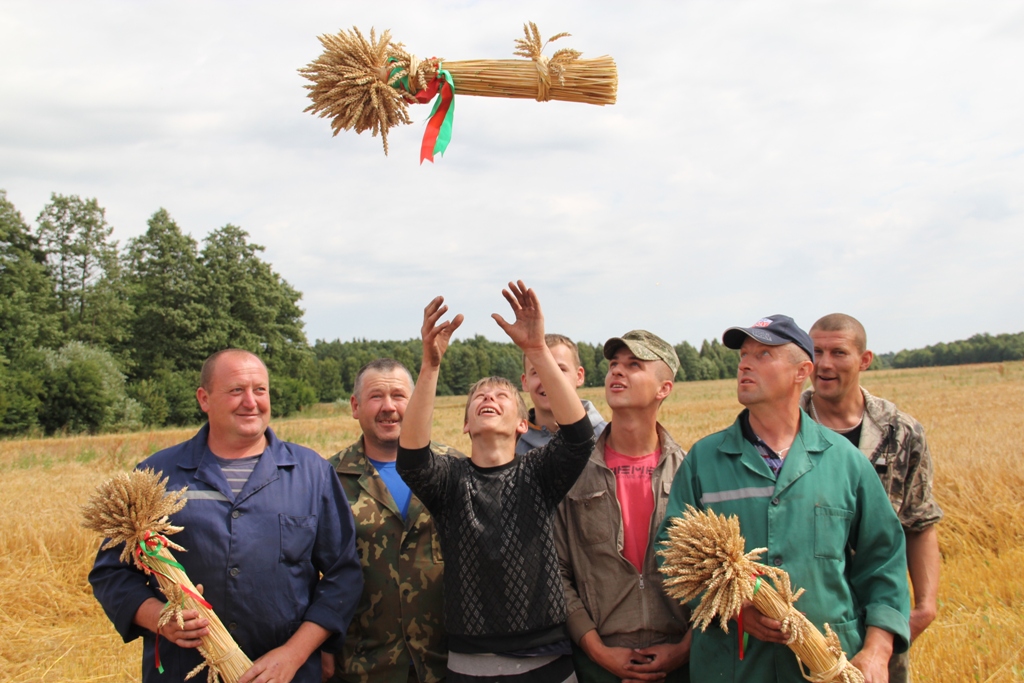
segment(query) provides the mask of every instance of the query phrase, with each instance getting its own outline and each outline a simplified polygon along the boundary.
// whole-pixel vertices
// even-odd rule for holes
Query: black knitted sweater
[[[594,447],[593,427],[588,417],[561,428],[547,445],[524,454],[504,465],[490,468],[477,467],[470,459],[435,453],[428,447],[409,451],[399,447],[397,465],[399,474],[429,510],[438,529],[444,560],[445,621],[452,652],[509,652],[533,648],[563,640],[566,609],[552,533],[555,511],[582,471]]]

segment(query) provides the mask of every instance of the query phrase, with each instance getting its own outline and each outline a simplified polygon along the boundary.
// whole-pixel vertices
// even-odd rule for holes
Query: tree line
[[[904,350],[880,356],[883,367],[906,368],[956,365],[965,364],[1024,360],[1024,332],[993,335],[985,333],[975,335],[967,339],[927,346],[919,349]]]
[[[164,208],[149,217],[146,232],[120,247],[98,200],[53,194],[32,229],[0,189],[0,434],[72,432],[192,424],[202,421],[194,395],[201,363],[211,352],[231,345],[261,355],[272,374],[272,400],[279,415],[315,401],[318,393],[308,378],[316,364],[303,330],[300,294],[259,257],[264,247],[251,243],[245,230],[230,224],[209,233],[200,244],[181,229]]]
[[[211,352],[231,346],[255,352],[269,368],[274,415],[286,415],[314,403],[348,399],[359,367],[383,355],[398,359],[415,373],[421,361],[421,341],[319,340],[312,344],[305,338],[301,294],[260,257],[265,248],[251,242],[245,230],[230,224],[209,233],[200,243],[183,231],[164,208],[150,216],[145,233],[119,246],[98,200],[53,194],[31,228],[0,188],[0,435],[116,430],[200,423],[204,418],[194,397],[201,363]],[[462,394],[481,376],[500,375],[518,383],[522,370],[522,353],[513,345],[477,336],[453,341],[442,366],[438,390],[443,395]],[[876,356],[874,367],[909,367],[1024,359],[1024,333],[1009,335],[977,335],[966,340]],[[675,346],[681,363],[677,382],[735,378],[739,355],[712,338],[698,348],[685,341]],[[601,386],[608,367],[600,344],[578,343],[588,387]]]
[[[283,416],[313,403],[348,399],[359,367],[376,357],[393,356],[416,372],[421,358],[420,341],[306,341],[299,293],[260,257],[264,247],[252,243],[243,229],[228,223],[197,242],[161,207],[148,219],[146,232],[119,245],[97,199],[53,193],[31,227],[0,188],[0,434],[67,433],[197,424],[203,420],[194,396],[200,364],[212,352],[229,346],[250,350],[264,359],[270,371],[274,414]],[[517,347],[478,336],[452,343],[439,382],[440,394],[460,394],[482,376],[499,375],[518,382],[523,360]],[[738,357],[715,340],[696,348],[685,342],[677,347],[683,365],[679,380],[715,379],[734,375]],[[583,342],[579,350],[589,386],[600,386],[608,366],[600,346]]]

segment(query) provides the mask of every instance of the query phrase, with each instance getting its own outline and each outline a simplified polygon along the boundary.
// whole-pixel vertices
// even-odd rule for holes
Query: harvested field
[[[947,516],[939,528],[943,565],[938,619],[913,647],[914,678],[917,683],[974,681],[995,682],[1024,680],[1024,580],[1016,573],[1024,561],[1024,362],[867,373],[864,378],[869,391],[893,400],[924,423],[936,464],[936,495]],[[0,441],[0,635],[0,681],[130,681],[139,679],[139,643],[122,644],[91,594],[86,578],[99,541],[79,526],[79,509],[99,482],[161,448],[188,438],[194,430],[168,430],[124,435]],[[662,422],[685,448],[706,434],[728,426],[739,410],[732,381],[680,383],[663,407]],[[348,417],[348,408],[330,404],[273,424],[280,437],[308,445],[327,456],[349,444],[358,435],[358,425]],[[468,440],[461,432],[463,397],[442,398],[435,413],[436,439],[467,450]],[[583,393],[608,415],[601,390],[587,390]]]

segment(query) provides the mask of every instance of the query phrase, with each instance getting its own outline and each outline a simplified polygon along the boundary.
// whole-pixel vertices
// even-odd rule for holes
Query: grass
[[[938,618],[913,647],[914,679],[917,683],[952,681],[1004,682],[1024,680],[1024,580],[1016,573],[1024,564],[1024,446],[1024,362],[953,367],[872,372],[863,377],[870,392],[892,399],[924,423],[936,465],[935,493],[947,516],[938,528],[943,561]],[[86,579],[99,541],[79,526],[79,509],[100,482],[160,449],[191,437],[193,429],[171,429],[131,434],[0,441],[0,635],[0,681],[132,681],[140,678],[139,642],[124,645],[93,598]],[[732,380],[679,384],[662,408],[661,421],[685,449],[698,439],[731,423],[738,411]],[[358,426],[345,405],[327,404],[272,425],[282,438],[303,443],[328,457],[358,438]],[[440,398],[435,415],[435,439],[468,451],[468,438],[461,433],[463,397]],[[608,415],[601,389],[587,389],[582,394]]]

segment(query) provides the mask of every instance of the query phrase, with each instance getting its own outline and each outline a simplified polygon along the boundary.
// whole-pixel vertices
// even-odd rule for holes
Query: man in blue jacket
[[[746,408],[732,426],[695,443],[674,478],[666,513],[658,535],[658,545],[666,543],[671,519],[682,514],[687,505],[738,518],[748,552],[759,547],[768,549],[761,561],[787,571],[794,587],[807,590],[795,605],[821,631],[827,622],[867,683],[887,683],[890,654],[907,650],[909,639],[909,601],[903,531],[872,465],[847,439],[815,423],[799,406],[801,388],[812,372],[814,353],[810,337],[787,316],[772,315],[747,328],[732,327],[723,334],[724,346],[740,350],[737,397]],[[739,659],[737,635],[712,628],[694,633],[690,662],[691,680],[755,683],[798,682],[804,680],[781,623],[762,614],[749,602],[743,609],[743,628],[753,637],[743,659]]]
[[[176,556],[193,582],[204,586],[204,596],[242,650],[255,662],[238,683],[300,682],[319,683],[321,677],[320,645],[345,632],[356,608],[364,581],[355,548],[353,518],[331,465],[310,449],[278,440],[268,425],[270,415],[268,371],[258,356],[232,348],[213,354],[204,364],[197,398],[209,421],[191,440],[159,452],[138,464],[163,473],[171,491],[186,487],[187,505],[170,520],[185,529],[173,538],[189,551]],[[143,681],[180,681],[203,660],[197,649],[210,624],[194,610],[186,610],[183,629],[174,620],[158,628],[157,623],[165,600],[153,579],[119,560],[120,546],[99,553],[89,577],[95,595],[125,642],[143,637]],[[157,674],[156,646],[164,675]]]

